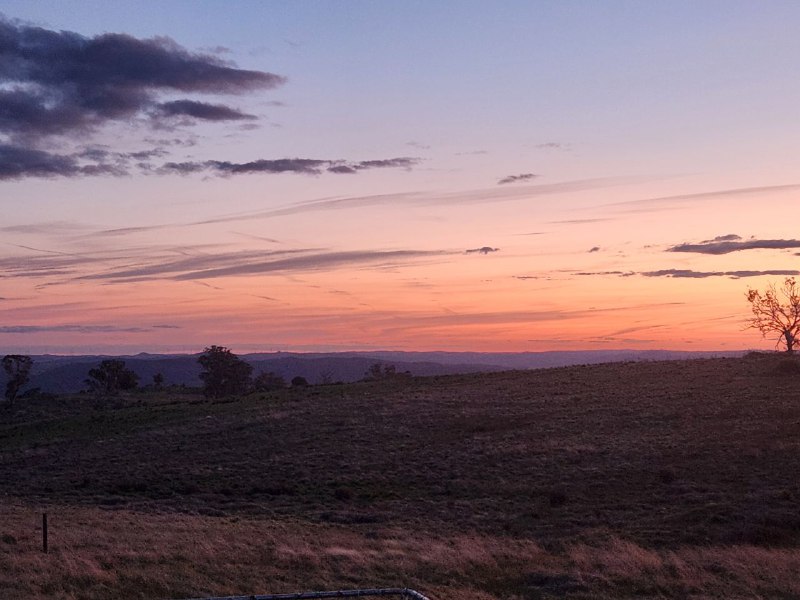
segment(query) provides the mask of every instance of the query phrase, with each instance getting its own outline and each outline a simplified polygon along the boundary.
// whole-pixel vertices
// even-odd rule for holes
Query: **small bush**
[[[308,381],[304,377],[300,376],[295,376],[291,381],[291,385],[294,387],[304,387],[309,385]]]

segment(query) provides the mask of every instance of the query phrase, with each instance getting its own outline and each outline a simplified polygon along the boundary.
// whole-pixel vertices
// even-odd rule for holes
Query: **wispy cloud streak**
[[[103,333],[142,333],[151,332],[156,329],[178,329],[178,326],[170,325],[157,325],[150,327],[123,327],[107,325],[70,325],[22,325],[0,326],[0,334],[25,334],[58,333],[94,334]]]
[[[611,203],[604,206],[622,209],[627,209],[622,212],[637,212],[659,211],[689,202],[721,199],[726,198],[757,196],[767,194],[788,192],[800,190],[800,184],[792,183],[780,185],[747,187],[686,194],[682,194]]]
[[[210,172],[217,175],[227,176],[234,175],[264,173],[270,174],[285,173],[296,173],[310,175],[319,175],[325,172],[340,174],[354,174],[365,170],[387,168],[402,168],[409,169],[418,163],[420,159],[409,157],[399,157],[390,159],[368,160],[356,162],[350,162],[342,160],[328,160],[303,158],[261,159],[244,163],[237,163],[213,160],[197,162],[167,162],[160,168],[160,172],[165,173],[173,172],[186,175],[201,172]]]
[[[529,181],[537,177],[537,175],[532,173],[521,173],[523,174],[511,175],[502,178],[498,180],[497,185],[504,185]]]
[[[800,275],[800,271],[788,269],[758,270],[705,271],[697,271],[689,269],[673,269],[675,268],[640,272],[630,271],[610,271],[578,272],[574,275],[583,276],[607,276],[630,277],[636,275],[655,278],[660,277],[690,279],[702,279],[716,277],[727,277],[735,279],[765,276],[795,276]]]
[[[713,255],[721,255],[739,251],[759,249],[787,249],[800,248],[800,240],[791,239],[787,240],[783,239],[761,240],[757,239],[753,239],[742,241],[731,241],[730,236],[721,236],[720,238],[695,244],[686,243],[677,245],[669,248],[667,252],[692,253],[697,253]]]
[[[786,270],[782,269],[774,270],[746,270],[724,271],[712,271],[708,272],[700,271],[677,269],[667,269],[655,271],[643,272],[640,274],[647,277],[695,278],[724,277],[734,278],[734,279],[765,276],[793,276],[800,275],[800,271],[796,270]]]
[[[347,267],[355,268],[369,266],[375,268],[391,266],[418,259],[442,257],[457,254],[451,251],[397,250],[376,250],[327,252],[311,251],[306,249],[274,252],[248,251],[193,257],[185,260],[158,262],[133,268],[115,268],[83,276],[79,279],[118,282],[141,281],[164,279],[179,281],[189,281],[227,277],[274,273],[329,270]]]
[[[193,225],[198,225],[264,219],[310,212],[363,208],[377,206],[438,206],[465,205],[513,201],[560,194],[580,192],[626,184],[631,180],[627,178],[602,178],[598,179],[577,180],[530,186],[518,186],[438,193],[434,192],[412,192],[357,196],[324,198],[302,202],[270,210],[228,215],[194,222]]]

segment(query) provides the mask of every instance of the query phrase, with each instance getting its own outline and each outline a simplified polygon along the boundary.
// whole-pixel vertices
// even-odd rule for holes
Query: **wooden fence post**
[[[46,555],[48,552],[48,517],[46,512],[42,514],[42,543],[43,551]]]

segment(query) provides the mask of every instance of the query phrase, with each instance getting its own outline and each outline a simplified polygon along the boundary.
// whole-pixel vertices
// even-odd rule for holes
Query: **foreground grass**
[[[51,549],[47,555],[41,553],[37,511],[24,506],[5,506],[0,512],[0,594],[3,598],[62,599],[156,598],[284,592],[313,589],[413,585],[439,600],[531,599],[567,596],[571,598],[799,598],[800,549],[768,549],[745,545],[718,547],[679,547],[669,550],[653,550],[613,537],[546,550],[533,541],[486,535],[439,535],[383,527],[364,532],[340,527],[250,519],[144,514],[121,510],[51,507]]]
[[[554,597],[587,598],[787,598],[800,597],[794,573],[800,572],[800,445],[796,366],[772,355],[742,359],[623,364],[298,389],[213,403],[189,394],[135,395],[100,404],[86,397],[33,401],[0,415],[0,598],[161,598],[382,586],[413,586],[438,599],[519,600]],[[42,555],[36,530],[42,506],[51,514],[52,553]]]

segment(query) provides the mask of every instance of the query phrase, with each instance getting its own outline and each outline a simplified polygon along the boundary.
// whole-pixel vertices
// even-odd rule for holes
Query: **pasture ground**
[[[438,600],[523,600],[546,598],[800,598],[800,367],[791,358],[765,353],[736,359],[616,364],[309,387],[212,402],[190,392],[139,393],[108,400],[79,396],[23,401],[0,413],[0,598],[168,598],[362,587],[414,587]],[[50,517],[50,554],[41,553],[40,512]]]

